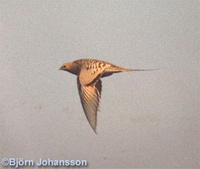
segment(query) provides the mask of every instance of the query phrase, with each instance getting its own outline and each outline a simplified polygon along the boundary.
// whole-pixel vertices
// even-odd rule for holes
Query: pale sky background
[[[199,127],[200,129],[199,83],[199,1],[188,1],[184,0],[174,1],[137,1],[127,0],[109,1],[103,0],[99,1],[55,0],[31,1],[21,0],[17,1],[1,0],[0,5],[1,16],[0,35],[0,131],[0,158],[22,158],[37,161],[41,158],[45,159],[50,158],[55,160],[70,159],[88,160],[88,168],[95,169],[168,168],[199,168],[200,150]],[[118,74],[102,79],[103,85],[101,104],[101,110],[98,114],[97,136],[92,130],[83,111],[78,94],[75,75],[57,69],[64,63],[76,60],[81,58],[91,58],[104,60],[123,67],[147,69],[152,68],[162,68],[158,71],[148,72],[130,72]]]

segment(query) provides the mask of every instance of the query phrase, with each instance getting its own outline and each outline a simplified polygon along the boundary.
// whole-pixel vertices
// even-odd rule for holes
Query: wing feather
[[[97,119],[97,112],[99,108],[99,104],[101,95],[101,87],[102,89],[101,80],[99,79],[97,79],[95,83],[88,86],[89,85],[82,85],[78,76],[77,81],[78,89],[80,97],[81,102],[86,116],[91,126],[96,133]]]

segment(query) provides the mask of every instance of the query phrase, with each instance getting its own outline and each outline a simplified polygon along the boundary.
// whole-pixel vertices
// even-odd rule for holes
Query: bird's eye
[[[64,68],[66,68],[65,64],[63,67]]]

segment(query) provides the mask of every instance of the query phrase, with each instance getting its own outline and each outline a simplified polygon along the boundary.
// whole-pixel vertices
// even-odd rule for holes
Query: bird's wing
[[[102,89],[101,80],[99,79],[97,79],[95,83],[89,86],[83,85],[81,83],[79,78],[78,76],[77,81],[78,89],[80,97],[81,102],[86,116],[91,126],[96,133],[97,117],[97,111],[98,111],[101,94],[101,87]]]
[[[104,69],[93,68],[89,68],[86,67],[82,68],[80,73],[79,76],[79,80],[82,86],[83,85],[90,85],[96,82],[98,78],[99,79],[101,77],[103,70]]]

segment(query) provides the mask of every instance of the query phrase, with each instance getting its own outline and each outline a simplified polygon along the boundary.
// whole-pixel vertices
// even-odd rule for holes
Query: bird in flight
[[[60,70],[68,71],[69,72],[75,75],[77,75],[77,82],[78,90],[83,109],[88,121],[92,128],[95,132],[96,134],[97,118],[97,112],[99,109],[99,104],[101,96],[102,86],[101,78],[109,76],[115,73],[130,71],[142,71],[155,70],[153,69],[130,69],[117,66],[108,62],[92,59],[82,59],[63,64],[60,68]]]

